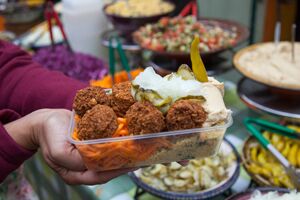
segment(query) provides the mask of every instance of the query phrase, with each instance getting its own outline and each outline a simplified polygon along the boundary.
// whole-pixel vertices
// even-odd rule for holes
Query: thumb
[[[65,146],[64,151],[62,151],[62,154],[57,156],[56,157],[55,159],[56,163],[59,163],[59,165],[67,169],[74,171],[82,171],[86,170],[86,168],[84,164],[84,162],[79,152],[76,148],[76,147],[69,143],[66,143]]]

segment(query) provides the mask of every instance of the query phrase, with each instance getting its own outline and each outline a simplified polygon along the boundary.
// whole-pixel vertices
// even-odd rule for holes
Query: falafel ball
[[[92,109],[87,111],[81,119],[78,124],[78,136],[80,140],[86,140],[93,139],[106,138],[110,137],[114,134],[118,127],[117,117],[113,110],[108,106],[104,105],[97,105],[92,108]]]
[[[200,101],[194,100],[180,100],[176,102],[170,107],[170,108],[167,113],[166,120],[167,129],[170,131],[197,128],[201,128],[207,117],[207,114],[204,109],[199,102]]]
[[[96,105],[98,104],[105,105],[110,105],[110,101],[103,88],[99,87],[88,87],[83,89],[82,89],[77,92],[73,103],[73,108],[78,115],[82,117],[86,112],[88,110],[92,108]]]
[[[137,102],[130,107],[126,114],[125,118],[127,119],[128,125],[128,129],[130,134],[138,135],[142,134],[155,133],[163,131],[165,128],[165,122],[163,114],[154,106],[149,102],[145,101],[141,102]]]
[[[117,115],[117,116],[122,117],[124,117],[128,109],[136,102],[134,98],[131,93],[131,82],[127,81],[128,82],[123,82],[115,85],[112,87],[112,91],[111,106]]]

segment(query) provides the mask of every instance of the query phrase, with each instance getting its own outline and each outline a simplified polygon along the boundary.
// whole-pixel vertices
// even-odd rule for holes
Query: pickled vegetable
[[[223,181],[229,176],[228,172],[235,160],[234,154],[225,154],[220,152],[216,155],[208,158],[191,160],[187,166],[182,166],[175,162],[173,162],[168,166],[160,164],[155,165],[145,168],[141,169],[137,176],[145,183],[160,190],[166,191],[179,192],[192,193],[197,192],[211,188]]]
[[[204,94],[202,90],[202,84],[198,81],[195,78],[192,71],[187,67],[189,66],[182,65],[179,69],[177,73],[173,73],[167,76],[163,77],[155,73],[155,71],[151,68],[146,68],[145,71],[140,74],[139,77],[132,81],[132,94],[138,101],[145,100],[149,101],[164,113],[168,110],[171,105],[177,100],[186,98],[189,99],[197,99],[201,101],[205,101]],[[151,84],[154,80],[156,84]],[[179,87],[174,87],[175,84]]]
[[[202,60],[200,56],[199,47],[198,49],[199,43],[199,37],[197,36],[196,35],[192,43],[191,48],[191,53],[190,53],[192,64],[192,68],[195,75],[198,81],[203,82],[208,82],[208,79],[205,67]]]
[[[272,154],[267,151],[261,146],[259,144],[255,145],[252,145],[249,150],[250,154],[250,162],[245,164],[247,168],[252,174],[258,174],[262,176],[269,181],[272,185],[280,187],[284,187],[294,189],[295,187],[286,173],[283,167],[276,159]],[[272,145],[282,153],[282,155],[286,157],[292,165],[296,168],[300,168],[300,143],[297,141],[280,135],[274,134],[270,132],[265,131],[263,134],[265,138],[269,140]],[[300,131],[300,127],[296,126],[287,126],[290,128]]]

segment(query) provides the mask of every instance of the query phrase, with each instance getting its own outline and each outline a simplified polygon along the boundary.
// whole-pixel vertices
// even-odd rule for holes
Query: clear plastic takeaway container
[[[107,138],[81,141],[74,139],[73,135],[76,128],[75,114],[72,118],[70,125],[70,130],[68,136],[69,141],[76,146],[82,157],[87,168],[94,171],[103,171],[124,168],[131,168],[148,166],[153,164],[164,163],[208,157],[213,155],[218,152],[220,146],[227,128],[232,125],[232,118],[230,114],[229,115],[222,125],[217,125],[212,127],[200,128],[176,131],[163,132],[143,135],[127,136],[115,138]]]

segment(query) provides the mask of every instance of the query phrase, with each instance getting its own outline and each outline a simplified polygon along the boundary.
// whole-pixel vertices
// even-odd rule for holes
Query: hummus
[[[280,42],[277,48],[274,43],[265,43],[248,47],[237,54],[235,59],[235,63],[238,69],[245,75],[250,78],[268,85],[284,88],[291,89],[300,89],[300,43],[295,43],[295,61],[292,60],[292,46],[290,42]]]

